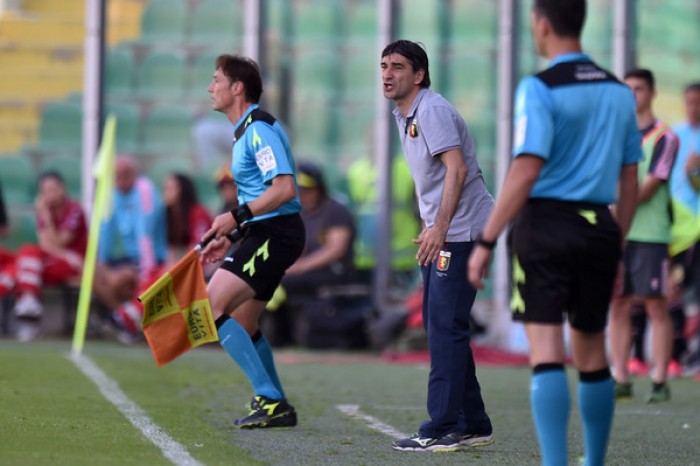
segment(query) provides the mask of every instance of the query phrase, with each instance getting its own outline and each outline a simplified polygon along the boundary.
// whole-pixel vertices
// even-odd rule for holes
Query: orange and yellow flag
[[[154,283],[139,298],[145,308],[142,324],[144,334],[156,360],[157,365],[161,366],[175,359],[187,351],[205,343],[218,341],[218,337],[207,293],[203,274],[197,251],[192,250]]]

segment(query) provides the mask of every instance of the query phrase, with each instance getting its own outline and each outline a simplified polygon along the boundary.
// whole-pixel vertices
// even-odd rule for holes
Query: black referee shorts
[[[243,241],[223,263],[220,267],[231,272],[246,282],[256,293],[255,299],[265,301],[270,300],[285,272],[299,257],[304,249],[305,241],[305,227],[299,214],[274,217],[254,222],[247,223]]]
[[[566,312],[573,328],[585,332],[598,332],[604,330],[621,252],[621,233],[607,206],[592,204],[541,199],[530,199],[514,224],[510,237],[513,289],[511,303],[514,319],[526,322],[549,324],[561,324]]]

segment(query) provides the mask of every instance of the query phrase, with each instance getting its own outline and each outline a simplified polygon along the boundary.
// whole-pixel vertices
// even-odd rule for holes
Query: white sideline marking
[[[184,446],[174,440],[149,418],[141,408],[127,397],[115,381],[110,378],[91,360],[85,356],[72,354],[71,359],[79,370],[87,377],[92,380],[105,398],[109,401],[150,441],[161,450],[166,459],[178,466],[204,466],[192,457]]]
[[[352,418],[366,422],[370,428],[397,439],[402,438],[409,437],[409,435],[400,432],[391,426],[372,416],[362,413],[359,409],[359,405],[335,405],[338,410]]]

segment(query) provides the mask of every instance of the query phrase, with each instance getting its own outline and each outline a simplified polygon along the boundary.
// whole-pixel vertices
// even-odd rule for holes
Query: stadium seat
[[[242,14],[243,8],[242,1],[220,0],[203,0],[196,8],[193,14],[188,39],[188,44],[199,46],[215,45],[224,50],[231,50],[233,46],[242,43]]]
[[[218,212],[223,203],[217,190],[215,177],[216,171],[220,166],[211,166],[205,167],[198,171],[194,176],[194,181],[199,201],[213,214]]]
[[[187,11],[184,0],[150,0],[144,10],[141,20],[141,28],[142,34],[139,42],[149,44],[158,43],[179,44],[183,42],[184,36]]]
[[[199,54],[195,57],[190,70],[187,87],[187,94],[190,98],[205,101],[208,97],[207,89],[214,73],[215,60],[219,54],[218,52],[207,52]]]
[[[375,112],[372,104],[359,108],[344,108],[340,110],[339,119],[339,134],[338,149],[341,154],[345,154],[353,158],[366,155],[372,152],[373,131],[375,120]]]
[[[138,146],[138,130],[140,126],[140,112],[137,104],[125,103],[111,103],[107,105],[106,115],[114,115],[117,120],[116,137],[118,153],[133,153]]]
[[[38,150],[46,152],[53,152],[68,151],[73,152],[79,149],[82,144],[82,103],[78,101],[68,101],[48,104],[42,109],[39,134],[39,143]]]
[[[291,118],[292,126],[290,134],[292,138],[292,145],[296,157],[303,159],[307,159],[318,160],[322,158],[327,159],[333,155],[327,150],[333,142],[337,113],[334,113],[328,105],[308,105],[306,106],[298,107]]]
[[[124,47],[111,48],[107,53],[107,56],[104,79],[106,95],[110,98],[126,98],[131,97],[134,91],[135,71],[134,55],[131,49]]]
[[[379,65],[380,59],[376,55],[375,48],[371,48],[357,49],[354,54],[349,57],[343,63],[343,71],[342,78],[344,81],[344,98],[352,102],[357,102],[358,100],[371,101],[372,97],[377,93],[381,74]]]
[[[10,211],[9,216],[9,229],[8,236],[4,238],[0,238],[0,248],[6,249],[10,251],[16,251],[22,245],[28,243],[36,243],[37,239],[36,232],[36,221],[34,209],[23,209],[21,210]]]
[[[340,90],[340,72],[341,66],[338,54],[327,50],[308,53],[299,53],[292,69],[293,79],[294,100],[300,105],[304,105],[310,102],[326,102],[338,94]]]
[[[175,99],[183,96],[185,88],[185,82],[186,72],[185,57],[183,53],[178,51],[153,51],[144,58],[138,73],[138,90],[137,94],[139,98],[148,100],[169,99]]]
[[[340,38],[337,31],[342,31],[343,13],[338,0],[324,0],[326,1],[304,2],[296,12],[294,19],[294,24],[295,44],[299,49],[317,48],[320,43],[326,48],[333,48],[339,45]]]
[[[40,168],[40,172],[51,171],[57,171],[63,178],[70,196],[74,199],[79,200],[81,195],[82,162],[80,156],[77,154],[72,156],[64,155],[49,156],[44,159]]]
[[[181,173],[192,177],[193,169],[191,161],[185,157],[174,157],[166,160],[159,160],[150,165],[147,171],[147,175],[156,185],[161,191],[162,189],[164,179],[170,174],[177,173]]]
[[[498,38],[498,9],[497,2],[485,2],[481,0],[462,0],[458,2],[452,2],[452,6],[449,12],[449,19],[451,34],[451,49],[463,51],[468,50],[479,50],[490,49],[495,50]]]
[[[186,154],[191,154],[191,130],[193,122],[193,118],[189,109],[180,105],[162,105],[154,108],[146,118],[143,127],[143,134],[142,143],[139,150],[142,154],[166,157],[180,156]]]
[[[495,101],[496,91],[497,67],[495,57],[487,53],[481,52],[457,54],[450,57],[446,76],[447,89],[442,90],[445,96],[459,100],[467,98],[475,102],[480,102],[484,105]]]
[[[0,157],[0,187],[6,207],[15,207],[20,208],[32,206],[36,189],[36,182],[34,169],[28,156],[6,156]]]

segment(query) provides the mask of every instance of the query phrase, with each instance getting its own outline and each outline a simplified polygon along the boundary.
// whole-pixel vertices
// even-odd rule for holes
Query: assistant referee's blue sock
[[[254,346],[250,336],[236,320],[231,318],[227,315],[223,315],[216,320],[216,324],[219,336],[219,343],[244,372],[251,384],[255,394],[274,399],[281,399],[282,396],[275,386],[267,372]]]
[[[270,379],[283,398],[286,398],[275,366],[272,350],[269,343],[259,330],[252,338],[256,350]]]
[[[563,364],[540,364],[533,368],[530,391],[531,395],[531,406],[544,466],[559,466],[568,464],[567,441],[567,431],[570,408],[570,400],[568,384]]]
[[[591,372],[581,372],[578,390],[578,403],[583,426],[585,466],[601,466],[605,464],[605,457],[614,414],[615,402],[614,383],[608,367],[602,370]]]

